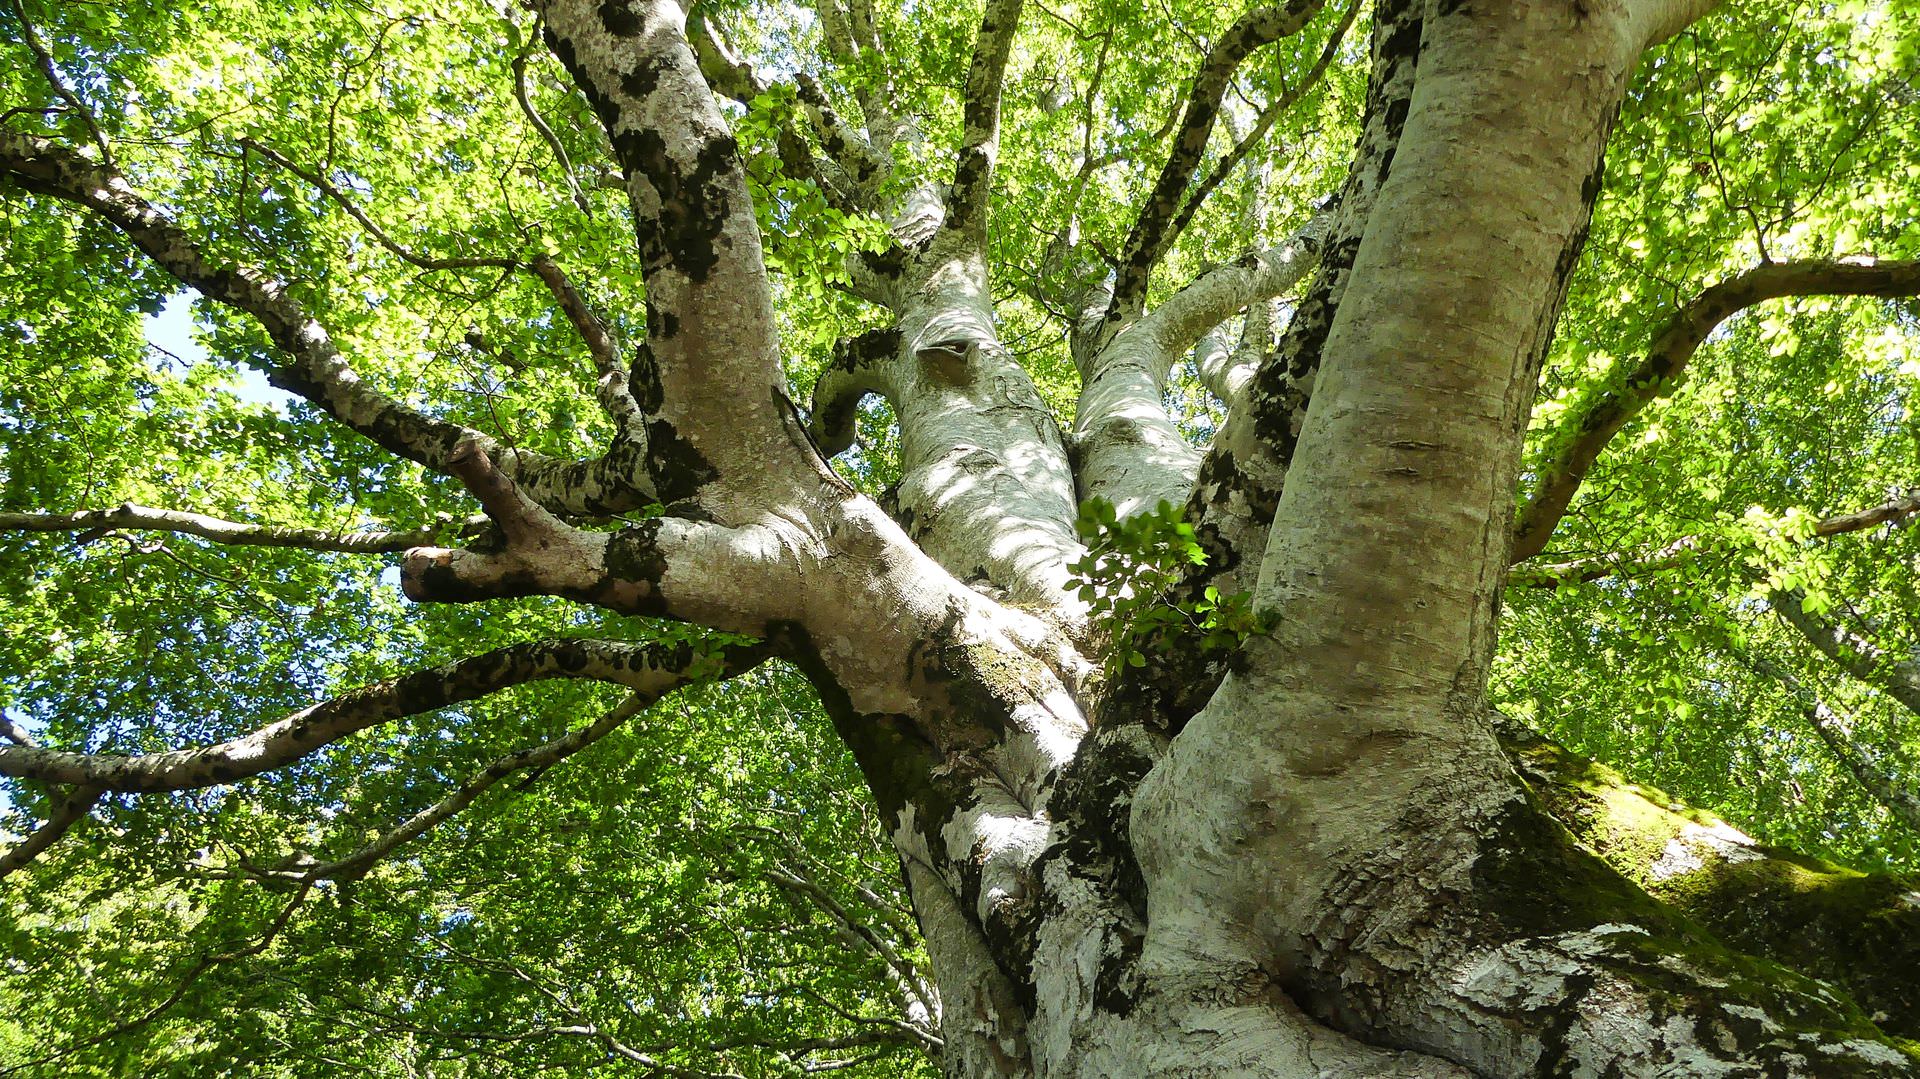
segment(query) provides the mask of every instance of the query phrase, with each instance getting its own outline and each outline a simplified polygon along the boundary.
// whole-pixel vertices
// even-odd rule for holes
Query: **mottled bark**
[[[188,237],[99,165],[40,140],[0,135],[0,169],[115,222],[160,264],[266,324],[287,358],[277,374],[389,449],[459,478],[491,521],[468,547],[410,549],[402,583],[422,603],[540,594],[755,636],[808,676],[865,778],[901,859],[938,991],[893,962],[923,1010],[937,998],[943,1063],[954,1076],[1901,1075],[1917,1067],[1887,1034],[1912,1030],[1911,987],[1893,967],[1857,976],[1822,957],[1819,946],[1884,947],[1883,927],[1906,932],[1905,893],[1768,853],[1720,823],[1640,804],[1517,734],[1502,749],[1483,705],[1486,670],[1508,557],[1517,456],[1535,379],[1592,211],[1608,129],[1639,54],[1706,6],[1653,0],[1513,3],[1497,11],[1440,0],[1384,0],[1377,7],[1368,116],[1338,207],[1287,245],[1211,271],[1149,312],[1144,281],[1177,225],[1227,74],[1254,48],[1302,25],[1313,3],[1248,14],[1205,61],[1165,172],[1142,213],[1100,331],[1082,334],[1078,459],[995,326],[986,258],[1002,87],[1020,0],[985,2],[952,147],[953,185],[907,191],[886,212],[900,248],[862,272],[891,324],[848,344],[814,390],[810,440],[784,383],[770,286],[744,171],[710,87],[747,94],[759,79],[710,36],[697,58],[672,0],[543,0],[550,43],[605,125],[628,187],[648,297],[647,342],[623,374],[609,336],[562,280],[537,268],[595,356],[603,405],[637,432],[600,463],[536,460],[371,394],[280,283],[207,265]],[[539,677],[595,677],[651,695],[713,670],[636,646],[574,640],[520,645],[339,697],[217,746],[119,759],[22,746],[0,748],[0,774],[125,791],[181,789],[253,776],[363,728]],[[1207,529],[1210,580],[1250,591],[1274,628],[1184,669],[1166,657],[1094,698],[1095,640],[1066,584],[1077,501],[1093,493],[1133,509],[1185,497]],[[1244,309],[1243,346],[1214,342],[1200,370],[1234,411],[1200,473],[1158,400],[1169,363]],[[630,705],[556,741],[501,759],[355,854],[291,873],[300,882],[353,872],[456,811],[507,773],[555,760],[628,718]],[[822,458],[851,444],[854,411],[866,393],[885,394],[902,424],[897,520],[838,479]],[[808,119],[850,197],[870,193],[860,158],[920,137],[875,82],[860,83],[864,136],[815,93]],[[822,1],[820,30],[836,57],[874,57],[885,47],[863,2]],[[1797,897],[1798,872],[1868,896],[1871,933]],[[243,542],[275,533],[132,508],[110,521]],[[607,496],[668,502],[663,516],[598,532],[580,524]],[[1267,303],[1318,259],[1319,275],[1272,351]],[[1781,912],[1756,932],[1728,913],[1729,896]],[[1732,950],[1736,947],[1832,980],[1837,990]],[[1619,843],[1609,813],[1646,827]]]

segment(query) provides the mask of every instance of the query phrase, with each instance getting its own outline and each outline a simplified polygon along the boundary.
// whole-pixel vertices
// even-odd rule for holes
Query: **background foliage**
[[[682,694],[551,773],[502,789],[359,879],[297,892],[208,875],[207,866],[341,853],[433,800],[494,756],[581,723],[612,702],[593,689],[536,687],[365,733],[263,781],[183,797],[115,799],[35,868],[0,887],[0,1074],[484,1075],[646,1073],[620,1046],[667,1067],[775,1077],[833,1060],[859,1076],[930,1069],[913,1046],[861,1047],[856,1036],[911,1013],[871,948],[848,944],[849,920],[918,958],[898,876],[855,771],[796,674],[768,667],[723,687]],[[213,248],[284,275],[370,379],[406,401],[544,452],[585,455],[608,433],[590,401],[590,366],[533,281],[494,270],[425,272],[406,258],[552,254],[619,331],[637,337],[644,307],[623,198],[596,124],[520,8],[443,0],[161,4],[6,0],[0,13],[0,108],[10,129],[94,139],[42,76],[26,41],[35,34],[130,176]],[[1777,841],[1862,867],[1920,866],[1920,838],[1869,797],[1807,725],[1807,692],[1844,719],[1855,743],[1911,788],[1920,760],[1914,715],[1831,666],[1768,609],[1769,588],[1796,588],[1905,656],[1920,643],[1914,530],[1893,525],[1812,543],[1806,524],[1919,484],[1920,309],[1911,302],[1820,299],[1769,304],[1729,323],[1598,464],[1553,544],[1553,558],[1639,554],[1696,535],[1704,554],[1576,585],[1512,589],[1495,692],[1501,707],[1586,751]],[[1546,374],[1528,453],[1540,461],[1583,401],[1620,381],[1677,303],[1763,258],[1920,255],[1920,10],[1907,1],[1784,4],[1739,3],[1653,55],[1614,135],[1607,186]],[[345,687],[534,635],[654,638],[671,630],[541,600],[412,608],[399,595],[390,559],[59,534],[0,541],[0,710],[49,745],[138,752],[220,739]],[[330,428],[312,408],[247,390],[237,373],[269,346],[257,327],[209,304],[192,308],[207,359],[191,363],[148,342],[143,321],[178,291],[115,233],[48,200],[0,188],[0,510],[76,510],[133,501],[268,523],[404,528],[471,511],[456,487]],[[1164,152],[1165,124],[1227,7],[1074,0],[1029,6],[1013,62],[993,241],[1001,330],[1065,420],[1076,389],[1063,318],[1037,286],[1063,230],[1115,252]],[[1365,91],[1364,33],[1354,33],[1326,77],[1277,120],[1239,178],[1217,189],[1154,283],[1162,296],[1205,266],[1295,227],[1340,181]],[[836,340],[880,318],[841,291],[844,254],[881,234],[777,170],[773,124],[793,102],[774,93],[735,113],[766,232],[793,382],[806,387]],[[961,4],[882,9],[894,85],[936,146],[953,133],[975,12]],[[702,10],[771,71],[813,70],[841,103],[876,72],[830,69],[811,14],[782,5],[724,0]],[[1336,15],[1243,69],[1215,154],[1312,67]],[[843,472],[878,496],[895,477],[890,415],[871,404]],[[254,146],[303,164],[381,223],[388,246]],[[1169,390],[1196,438],[1211,434],[1218,409],[1187,368]],[[0,831],[25,832],[43,795],[9,781]],[[515,98],[518,64],[531,102],[566,150],[564,166]],[[952,165],[903,160],[902,182]]]

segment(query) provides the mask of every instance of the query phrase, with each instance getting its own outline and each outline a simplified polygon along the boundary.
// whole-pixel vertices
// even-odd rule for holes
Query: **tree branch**
[[[537,774],[588,747],[642,712],[674,689],[710,678],[724,680],[743,673],[762,662],[770,652],[764,644],[729,646],[712,657],[697,654],[679,671],[663,671],[659,687],[635,692],[594,722],[543,743],[497,757],[442,798],[420,810],[365,845],[339,859],[288,869],[242,868],[217,874],[304,882],[358,877],[401,845],[424,834],[464,810],[498,782],[520,771]]]
[[[1650,551],[1612,553],[1568,560],[1556,563],[1515,565],[1508,573],[1507,587],[1554,587],[1564,584],[1592,582],[1614,576],[1652,572],[1677,566],[1714,547],[1708,537],[1692,534]],[[1811,532],[1813,538],[1824,538],[1867,529],[1881,524],[1898,522],[1920,514],[1920,488],[1914,488],[1881,504],[1856,512],[1829,517],[1816,522]]]
[[[1542,552],[1591,466],[1615,435],[1646,406],[1673,393],[1685,376],[1690,358],[1718,325],[1741,310],[1767,300],[1792,296],[1837,295],[1893,297],[1920,295],[1920,260],[1872,262],[1814,260],[1763,264],[1708,288],[1670,318],[1634,369],[1618,368],[1606,381],[1610,388],[1594,392],[1564,428],[1555,448],[1538,469],[1539,479],[1517,517],[1512,557],[1516,563]]]
[[[901,335],[897,328],[886,328],[866,332],[836,343],[832,361],[822,371],[814,385],[810,402],[808,431],[819,445],[822,454],[831,458],[851,447],[856,437],[856,421],[859,403],[870,393],[880,393],[892,398],[895,392],[890,362],[899,351]]]
[[[51,1062],[133,1032],[153,1022],[181,1001],[204,974],[218,966],[263,953],[286,927],[311,890],[311,885],[301,885],[257,939],[229,950],[205,955],[192,966],[167,997],[145,1011],[102,1032],[35,1059],[6,1068],[0,1075],[13,1075]]]
[[[546,286],[587,346],[596,370],[595,398],[624,437],[644,440],[643,415],[629,388],[627,364],[622,359],[620,346],[604,323],[587,305],[559,265],[545,253],[535,256],[529,267]]]
[[[12,0],[10,6],[21,30],[22,39],[34,56],[39,69],[52,90],[81,121],[88,132],[103,161],[110,168],[117,167],[111,148],[93,113],[66,83],[60,74],[52,56],[41,41],[25,10],[23,0]]]
[[[1794,698],[1808,724],[1834,757],[1870,796],[1913,833],[1920,834],[1920,794],[1902,787],[1893,776],[1856,743],[1845,728],[1845,720],[1823,701],[1816,692],[1778,664],[1762,657],[1742,657],[1756,672],[1782,684]],[[1775,610],[1786,617],[1781,605],[1775,603]],[[1789,622],[1804,633],[1805,629],[1789,618]]]
[[[86,542],[105,532],[122,529],[171,532],[190,535],[221,544],[300,549],[321,552],[364,553],[391,553],[430,543],[445,536],[452,523],[405,531],[382,530],[354,531],[259,525],[225,520],[193,512],[176,511],[125,503],[111,509],[87,510],[65,513],[28,513],[0,512],[0,531],[47,532],[85,532],[79,542]],[[466,534],[481,522],[472,518],[452,530],[457,534]]]
[[[1252,52],[1301,30],[1323,5],[1323,0],[1290,0],[1285,4],[1256,9],[1236,20],[1204,58],[1189,90],[1187,104],[1173,147],[1151,194],[1141,209],[1121,249],[1117,279],[1106,319],[1110,322],[1127,317],[1143,304],[1151,271],[1178,234],[1172,226],[1211,135],[1220,104],[1235,70]]]
[[[46,820],[23,840],[0,855],[0,879],[25,866],[63,837],[75,823],[86,817],[105,792],[99,787],[78,787],[55,793],[51,812]]]
[[[325,328],[290,294],[287,285],[248,265],[218,265],[168,216],[135,192],[116,170],[95,163],[71,149],[44,138],[0,130],[0,174],[14,178],[29,190],[79,205],[116,226],[163,269],[206,296],[255,317],[288,361],[266,369],[271,384],[305,398],[333,417],[396,455],[445,473],[448,455],[462,439],[476,439],[497,456],[500,445],[489,436],[405,406],[370,387],[342,356]],[[565,512],[587,515],[627,511],[649,502],[648,493],[622,476],[616,454],[598,462],[568,462],[517,450],[509,465],[532,496]]]
[[[620,358],[619,347],[601,320],[593,314],[559,265],[548,254],[538,254],[530,264],[504,257],[429,258],[413,252],[393,240],[351,198],[317,173],[301,167],[272,148],[249,138],[239,143],[316,188],[344,210],[383,248],[412,266],[429,271],[487,268],[531,272],[546,286],[587,347],[597,373],[595,394],[605,412],[624,436],[639,436],[640,412],[627,385],[627,366]]]
[[[1186,499],[1202,458],[1168,417],[1161,392],[1172,361],[1192,348],[1207,332],[1243,308],[1279,294],[1296,284],[1316,263],[1331,217],[1322,213],[1283,244],[1210,269],[1164,303],[1118,333],[1086,365],[1074,426],[1080,453],[1079,479],[1083,496],[1108,499],[1123,518],[1166,501],[1178,504]]]
[[[986,0],[965,85],[962,138],[958,150],[955,177],[947,199],[945,227],[985,241],[988,206],[997,155],[1005,68],[1025,0]]]
[[[570,158],[563,144],[535,107],[530,94],[527,79],[527,63],[537,45],[537,27],[533,39],[525,48],[518,48],[511,64],[514,80],[515,95],[523,113],[554,154],[575,205],[588,219],[593,217],[592,207],[576,180]]]
[[[759,225],[738,147],[686,40],[683,9],[663,0],[540,0],[548,43],[593,105],[621,166],[632,208],[646,294],[648,336],[633,364],[629,379],[636,402],[648,416],[645,467],[661,502],[692,500],[711,485],[756,501],[786,498],[795,482],[835,481],[795,423],[786,390]]]
[[[1819,651],[1851,677],[1886,694],[1920,717],[1920,663],[1911,658],[1896,657],[1838,623],[1829,621],[1806,609],[1804,591],[1794,590],[1774,590],[1768,597],[1770,607]]]
[[[152,792],[194,789],[232,782],[286,765],[348,735],[388,721],[429,712],[527,682],[557,678],[598,680],[628,686],[640,692],[660,693],[679,684],[694,658],[690,647],[574,639],[520,643],[361,688],[301,710],[240,737],[198,748],[137,755],[90,754],[41,748],[0,747],[0,775],[124,792]]]
[[[1178,213],[1167,226],[1162,251],[1176,241],[1211,194],[1263,140],[1279,117],[1296,105],[1321,81],[1359,13],[1360,0],[1353,0],[1330,35],[1315,64],[1298,84],[1267,105],[1260,113],[1251,131],[1215,163],[1214,167],[1186,199]]]
[[[240,146],[257,154],[318,190],[350,216],[378,245],[403,261],[421,270],[434,271],[488,268],[515,271],[523,265],[516,259],[493,256],[474,256],[454,258],[433,258],[420,255],[399,244],[356,203],[336,186],[317,173],[298,165],[271,147],[251,138],[242,138],[237,142]]]
[[[845,181],[844,187],[826,181],[821,163],[791,126],[783,125],[777,137],[777,150],[789,173],[799,179],[814,181],[840,210],[856,211],[869,200],[890,171],[889,163],[877,156],[867,139],[843,121],[817,82],[804,72],[797,74],[791,85],[809,120],[815,136],[833,166]],[[773,86],[751,63],[735,53],[704,14],[697,13],[689,18],[688,37],[704,77],[716,91],[749,107]]]

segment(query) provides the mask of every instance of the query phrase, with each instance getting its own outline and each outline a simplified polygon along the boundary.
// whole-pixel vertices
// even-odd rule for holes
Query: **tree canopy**
[[[0,1075],[389,1075],[938,1073],[941,1004],[870,766],[776,636],[730,631],[728,620],[545,594],[415,603],[401,589],[404,551],[505,549],[540,527],[512,499],[597,536],[679,528],[698,485],[613,498],[596,468],[687,469],[669,428],[623,443],[655,411],[629,365],[669,312],[637,228],[620,135],[543,33],[537,4],[212,1],[185,6],[4,0],[0,28],[0,714],[13,747],[128,757],[231,744],[225,756],[155,762],[210,770],[189,790],[128,773],[122,787],[1,767]],[[1808,874],[1920,871],[1920,419],[1920,8],[1905,0],[1729,4],[1648,51],[1627,91],[1532,410],[1489,704],[1595,764],[1593,782],[1815,858]],[[1108,406],[1086,352],[1236,267],[1290,280],[1196,331],[1155,388],[1194,468],[1297,312],[1368,115],[1373,5],[1351,0],[1244,14],[1229,6],[985,0],[1005,37],[997,117],[979,115],[987,33],[976,5],[710,2],[692,8],[687,32],[738,148],[771,283],[786,411],[853,488],[894,511],[916,496],[910,402],[860,382],[862,349],[893,349],[897,314],[870,283],[913,235],[914,192],[934,189],[964,213],[969,157],[993,149],[990,189],[978,193],[996,334],[1032,385],[1003,387],[1006,409],[1066,432],[1077,464],[1148,439],[1079,422]],[[1246,579],[1180,592],[1211,553],[1175,490],[1083,479],[1071,573],[1095,685],[1124,683],[1171,651],[1220,658],[1267,628]],[[933,553],[956,576],[1019,609],[1024,583]],[[716,415],[761,391],[704,357]],[[193,349],[154,336],[154,316],[190,304]]]

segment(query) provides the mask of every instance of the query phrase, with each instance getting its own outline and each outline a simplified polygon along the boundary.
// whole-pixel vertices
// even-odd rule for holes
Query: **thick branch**
[[[29,190],[77,204],[113,224],[168,273],[204,295],[255,317],[287,360],[266,370],[271,384],[305,398],[341,422],[395,454],[445,473],[448,455],[462,439],[476,439],[497,457],[499,446],[490,436],[402,405],[370,387],[348,364],[325,329],[290,293],[286,284],[250,266],[216,264],[172,219],[134,191],[119,173],[49,139],[0,131],[0,175],[13,177]],[[626,511],[649,500],[601,462],[573,463],[519,451],[512,458],[512,469],[534,497],[565,512],[587,514]]]
[[[1616,371],[1608,380],[1609,389],[1597,393],[1585,403],[1542,465],[1533,492],[1517,517],[1512,558],[1518,562],[1542,552],[1590,468],[1615,435],[1646,406],[1673,393],[1685,375],[1690,358],[1718,325],[1744,308],[1772,299],[1794,296],[1837,295],[1894,297],[1920,295],[1920,261],[1852,262],[1817,260],[1763,264],[1707,289],[1669,319],[1634,369]]]
[[[858,406],[869,393],[882,393],[892,399],[895,394],[891,366],[900,346],[901,335],[897,328],[887,328],[867,332],[836,343],[832,362],[822,371],[812,390],[808,429],[824,455],[830,458],[848,449],[855,441]]]
[[[1425,6],[1411,0],[1380,0],[1375,4],[1370,47],[1372,61],[1361,136],[1333,210],[1334,218],[1313,284],[1301,298],[1277,348],[1261,337],[1259,349],[1245,357],[1257,364],[1254,377],[1244,380],[1233,408],[1210,446],[1187,510],[1210,557],[1187,584],[1195,595],[1211,584],[1228,596],[1251,587],[1256,579],[1268,531],[1317,380],[1324,346],[1353,273],[1353,264],[1380,192],[1396,164],[1398,143],[1411,106]],[[1184,695],[1197,685],[1202,700],[1212,679],[1179,674],[1167,680]]]
[[[286,765],[328,744],[375,725],[478,698],[517,684],[555,678],[599,680],[657,694],[677,684],[695,657],[687,646],[662,646],[576,639],[521,643],[365,687],[304,709],[240,737],[200,748],[130,756],[80,753],[38,748],[0,747],[0,775],[127,792],[151,792],[200,788],[230,782]]]
[[[1186,500],[1200,462],[1200,454],[1190,446],[1166,412],[1161,391],[1172,361],[1192,348],[1202,336],[1241,309],[1280,294],[1298,282],[1315,265],[1331,216],[1322,214],[1284,244],[1211,269],[1165,303],[1120,332],[1088,362],[1075,419],[1081,459],[1079,473],[1082,495],[1112,501],[1123,517],[1166,501],[1178,504]]]
[[[391,553],[434,542],[451,532],[466,532],[475,522],[470,520],[457,528],[441,526],[403,531],[382,530],[362,531],[333,530],[248,524],[220,519],[198,513],[168,510],[125,503],[111,509],[78,511],[69,513],[24,513],[0,512],[0,531],[49,532],[85,532],[82,542],[106,531],[122,529],[181,533],[228,545],[273,547],[348,553]]]
[[[678,502],[715,487],[707,511],[724,520],[745,515],[737,499],[785,498],[793,480],[832,477],[800,433],[787,398],[758,222],[736,143],[686,40],[683,10],[664,0],[543,0],[547,41],[594,107],[623,171],[634,217],[647,301],[647,342],[639,349],[630,378],[639,408],[648,415],[645,465],[661,502]]]
[[[1862,874],[1758,843],[1728,823],[1658,790],[1630,783],[1624,776],[1500,717],[1496,724],[1505,753],[1554,816],[1613,867],[1732,946],[1841,987],[1869,1012],[1882,1030],[1911,1039],[1920,1029],[1920,998],[1914,972],[1920,968],[1920,907],[1911,902],[1915,881],[1888,874]]]
[[[955,177],[947,202],[946,227],[965,232],[984,242],[987,211],[997,154],[1005,68],[1025,0],[986,0],[966,83],[962,139],[959,147]]]
[[[1286,4],[1257,9],[1240,17],[1205,56],[1190,88],[1184,117],[1175,135],[1174,146],[1150,196],[1139,213],[1121,251],[1117,279],[1107,318],[1124,317],[1142,305],[1152,270],[1177,235],[1173,223],[1207,145],[1226,89],[1237,67],[1256,50],[1299,31],[1323,5],[1323,0],[1290,0]]]

